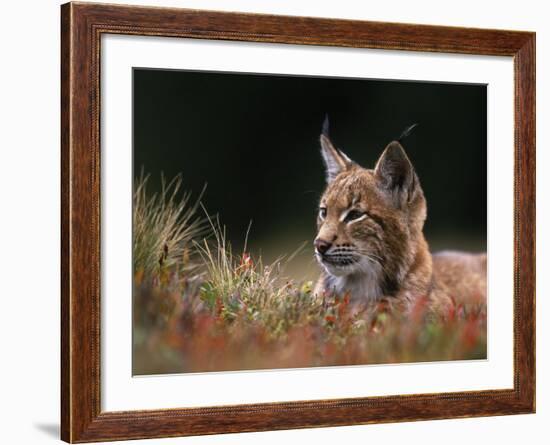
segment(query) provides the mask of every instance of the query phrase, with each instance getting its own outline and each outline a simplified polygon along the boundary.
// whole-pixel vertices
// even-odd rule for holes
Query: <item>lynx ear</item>
[[[335,148],[329,138],[329,119],[327,113],[323,122],[322,133],[320,137],[321,147],[321,152],[326,169],[326,177],[327,183],[331,183],[339,173],[350,168],[354,163],[350,158],[337,148]]]
[[[327,183],[332,182],[339,173],[349,168],[353,165],[353,161],[339,149],[335,148],[329,138],[323,133],[320,138],[321,146],[321,152],[326,169],[326,177]]]
[[[391,194],[396,206],[401,207],[402,205],[411,201],[415,193],[418,181],[412,164],[400,143],[396,141],[392,141],[385,149],[377,163],[375,169],[375,175],[378,185],[383,189]]]

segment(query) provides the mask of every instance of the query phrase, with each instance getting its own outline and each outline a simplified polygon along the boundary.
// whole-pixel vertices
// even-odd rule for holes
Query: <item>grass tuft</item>
[[[197,216],[197,212],[202,194],[197,199],[195,203],[191,204],[191,193],[185,192],[179,200],[182,182],[181,174],[168,182],[162,175],[161,182],[161,192],[149,196],[147,189],[149,177],[142,174],[135,182],[133,202],[133,265],[135,273],[150,276],[175,267],[182,273],[189,274],[196,270],[198,265],[193,247],[195,240],[199,239],[206,234],[206,228],[205,221]]]
[[[287,258],[281,258],[270,264],[264,264],[260,256],[254,260],[246,250],[246,239],[244,251],[235,256],[232,247],[226,238],[225,229],[219,222],[210,220],[214,243],[204,240],[198,247],[200,256],[205,266],[205,278],[200,288],[200,297],[220,318],[229,323],[241,317],[244,321],[262,326],[272,337],[285,332],[299,320],[309,316],[316,316],[321,308],[321,302],[312,295],[312,282],[306,282],[299,285],[285,276],[284,272],[286,264],[298,253],[300,249]]]

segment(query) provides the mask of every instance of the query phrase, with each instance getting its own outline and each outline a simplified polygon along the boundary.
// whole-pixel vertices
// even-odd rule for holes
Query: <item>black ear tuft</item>
[[[328,112],[325,116],[322,127],[322,135],[329,137],[329,119]]]
[[[418,123],[414,123],[406,128],[396,140],[399,142],[400,142],[405,138],[409,136],[412,132],[418,125]]]

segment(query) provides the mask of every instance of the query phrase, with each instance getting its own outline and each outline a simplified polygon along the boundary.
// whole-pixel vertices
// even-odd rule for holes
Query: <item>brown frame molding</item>
[[[68,3],[61,6],[61,197],[62,201],[61,218],[61,438],[69,442],[83,442],[345,425],[418,420],[531,413],[535,412],[535,33],[525,32],[265,15],[83,3]],[[99,142],[100,84],[100,36],[105,33],[335,46],[509,56],[514,58],[515,80],[515,128],[514,385],[514,389],[310,401],[148,411],[102,412],[100,402],[100,150]]]

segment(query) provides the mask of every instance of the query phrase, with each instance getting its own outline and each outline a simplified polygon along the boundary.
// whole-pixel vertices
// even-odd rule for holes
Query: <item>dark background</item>
[[[253,252],[262,254],[267,261],[293,251],[304,241],[306,246],[292,272],[312,277],[316,272],[310,245],[315,235],[315,222],[318,200],[324,188],[324,169],[320,155],[319,136],[325,113],[330,116],[330,134],[334,144],[362,166],[372,168],[385,146],[413,122],[420,125],[402,142],[417,171],[428,202],[428,215],[425,232],[432,249],[457,249],[479,251],[486,249],[487,186],[486,181],[487,102],[485,85],[289,76],[134,69],[134,172],[137,177],[142,169],[151,175],[151,189],[159,188],[161,171],[168,179],[182,172],[185,187],[197,196],[206,182],[208,187],[202,201],[210,214],[218,214],[236,251],[242,247],[248,225],[253,220],[248,244]]]

